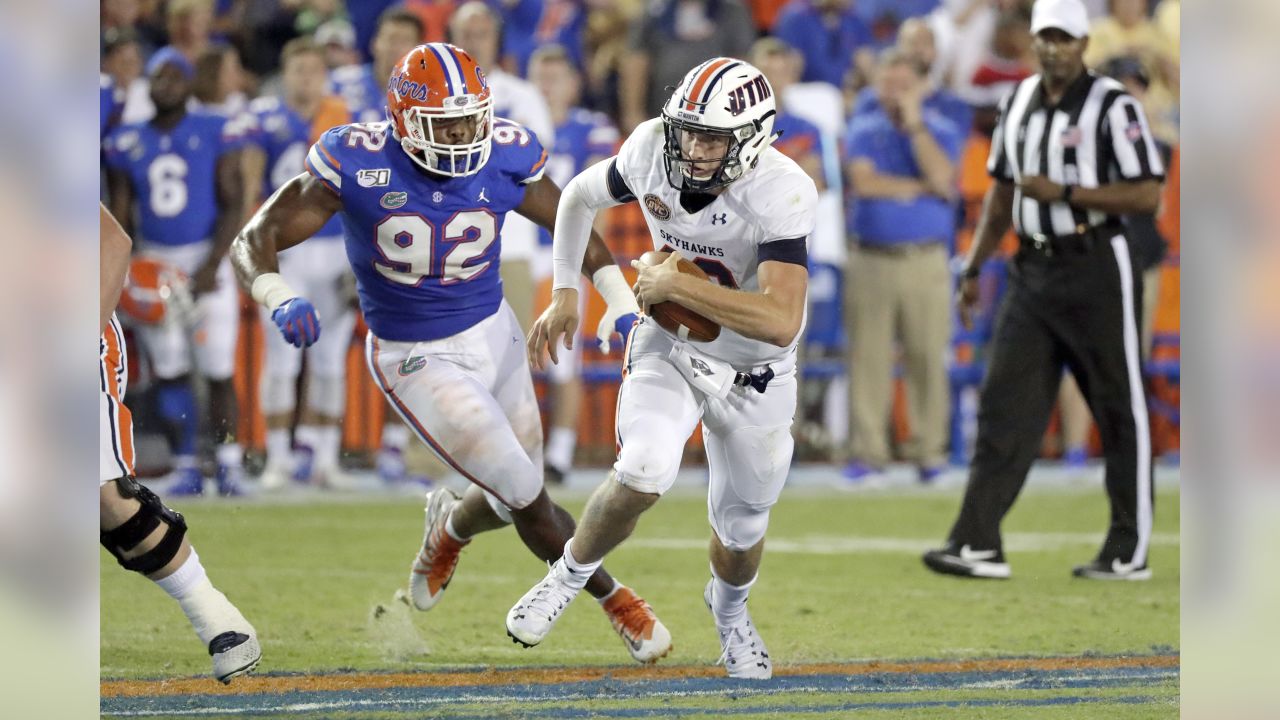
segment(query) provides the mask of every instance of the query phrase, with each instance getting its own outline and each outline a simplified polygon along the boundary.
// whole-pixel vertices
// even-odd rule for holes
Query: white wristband
[[[592,282],[611,310],[619,310],[621,315],[629,312],[638,314],[640,310],[638,303],[620,268],[615,264],[609,264],[595,272],[592,277]]]
[[[254,279],[251,288],[251,295],[254,300],[269,310],[273,310],[288,301],[299,296],[288,284],[279,273],[265,273]]]

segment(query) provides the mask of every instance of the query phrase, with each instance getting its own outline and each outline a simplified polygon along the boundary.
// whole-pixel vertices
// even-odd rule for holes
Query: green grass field
[[[1006,553],[1015,577],[1008,582],[976,581],[937,576],[923,569],[918,553],[942,539],[959,505],[956,491],[892,491],[848,493],[804,489],[786,493],[773,514],[765,559],[749,605],[778,668],[850,661],[1171,654],[1179,648],[1179,499],[1176,489],[1159,493],[1151,561],[1155,579],[1145,583],[1101,583],[1071,579],[1070,568],[1095,553],[1108,513],[1101,488],[1028,489],[1005,523]],[[506,611],[545,571],[508,529],[479,537],[467,548],[445,599],[431,613],[419,614],[392,602],[393,592],[403,585],[422,530],[421,502],[408,499],[344,503],[284,504],[201,502],[178,505],[190,521],[190,534],[212,578],[256,626],[265,654],[259,673],[331,673],[339,671],[429,672],[485,666],[634,666],[600,609],[584,594],[540,647],[527,650],[511,643],[502,628]],[[845,717],[850,711],[875,710],[875,717],[954,717],[956,703],[970,702],[962,717],[1177,717],[1177,681],[1168,679],[1134,688],[1118,684],[1070,690],[1071,697],[1089,695],[1087,702],[1004,707],[1011,688],[939,684],[914,690],[893,687],[874,694],[875,708],[857,706],[867,695],[830,690],[735,697],[727,694],[693,695],[663,704],[675,716],[731,712],[736,702],[753,717]],[[635,536],[608,558],[609,570],[648,599],[673,634],[676,650],[662,665],[709,666],[719,655],[718,641],[700,594],[708,576],[705,498],[683,492],[665,499],[643,519]],[[159,679],[205,675],[209,661],[175,603],[148,582],[120,570],[104,551],[101,566],[101,662],[103,679]],[[434,708],[443,717],[522,716],[529,704],[496,702]],[[1064,692],[1064,688],[1019,688],[1015,696],[1030,702]],[[560,699],[550,717],[577,717],[573,702]],[[564,504],[577,517],[584,498],[570,496]],[[608,707],[596,698],[584,717]],[[625,709],[634,702],[624,696],[614,702]],[[375,619],[378,604],[390,609]]]

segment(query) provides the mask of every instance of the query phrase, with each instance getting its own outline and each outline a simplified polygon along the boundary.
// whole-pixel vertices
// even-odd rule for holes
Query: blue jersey
[[[498,267],[501,245],[500,235],[505,215],[523,202],[526,185],[542,177],[548,157],[532,132],[501,117],[495,121],[491,156],[477,174],[453,179],[429,174],[408,157],[386,122],[336,126],[325,133],[309,152],[305,163],[308,171],[340,196],[347,256],[354,271],[361,308],[372,332],[381,339],[403,342],[427,341],[455,335],[497,312],[503,297]]]
[[[243,123],[218,115],[190,111],[170,130],[161,130],[149,121],[122,126],[110,132],[105,145],[106,160],[109,167],[127,173],[137,198],[140,221],[137,233],[147,242],[171,246],[186,245],[211,238],[218,212],[216,181],[218,160],[226,154],[239,149],[243,141]]]
[[[588,166],[588,162],[592,157],[606,158],[615,154],[620,134],[606,115],[579,108],[572,109],[565,121],[555,129],[555,144],[547,162],[547,175],[562,189]],[[553,240],[551,235],[544,227],[539,234],[539,244],[549,246]]]
[[[386,116],[385,110],[387,77],[380,81],[374,78],[372,64],[342,66],[331,70],[329,76],[330,92],[342,98],[346,103],[354,119],[360,122],[376,122],[385,120]]]
[[[264,97],[253,100],[248,109],[251,119],[245,139],[246,144],[259,148],[266,154],[266,175],[263,181],[262,197],[267,197],[297,175],[306,171],[305,159],[312,141],[312,123],[290,108],[279,97]],[[315,237],[335,237],[341,235],[343,231],[340,219],[334,216]]]

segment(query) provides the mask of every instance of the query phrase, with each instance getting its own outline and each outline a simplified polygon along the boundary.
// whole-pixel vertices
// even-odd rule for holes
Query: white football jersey
[[[804,238],[807,242],[815,227],[817,192],[814,183],[797,164],[772,147],[765,150],[755,168],[727,186],[714,201],[694,214],[687,211],[680,205],[679,192],[669,184],[663,156],[665,140],[662,118],[655,118],[638,125],[617,154],[615,167],[641,206],[657,251],[677,251],[705,271],[715,283],[747,291],[760,291],[757,274],[759,246],[776,240]],[[778,362],[793,353],[804,326],[803,322],[796,340],[786,348],[748,338],[725,327],[715,341],[708,343],[692,342],[694,348],[742,369]]]

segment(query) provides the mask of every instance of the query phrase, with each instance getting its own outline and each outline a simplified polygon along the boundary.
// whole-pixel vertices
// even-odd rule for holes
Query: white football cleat
[[[216,679],[224,684],[229,684],[232,679],[251,672],[260,661],[262,653],[254,630],[249,626],[248,633],[229,631],[220,634],[210,641],[208,650],[212,658],[213,674]]]
[[[608,616],[614,629],[622,638],[633,658],[639,662],[650,664],[667,655],[672,649],[671,635],[647,603],[628,587],[622,586],[602,603],[602,607]]]
[[[456,540],[446,530],[446,524],[452,508],[459,502],[459,498],[450,489],[441,487],[427,493],[426,518],[423,543],[412,565],[409,581],[409,593],[412,604],[417,610],[427,611],[439,602],[455,571],[461,549],[469,543]]]
[[[265,491],[278,491],[283,489],[288,486],[292,478],[293,473],[286,463],[269,463],[264,468],[259,476],[260,487]]]
[[[526,593],[509,611],[505,623],[508,635],[516,642],[527,648],[537,645],[545,638],[570,602],[576,597],[580,590],[569,584],[570,574],[562,557],[552,565],[546,577]]]
[[[317,484],[327,489],[341,491],[352,491],[362,489],[362,484],[357,477],[347,472],[339,464],[324,465],[316,464],[312,471],[312,483]]]
[[[715,613],[712,602],[713,580],[707,582],[704,592],[704,601],[712,612],[722,647],[722,654],[717,663],[724,665],[730,677],[765,680],[772,678],[772,664],[765,645],[757,632],[748,612],[744,608],[744,613],[741,619],[731,625],[723,625]]]

